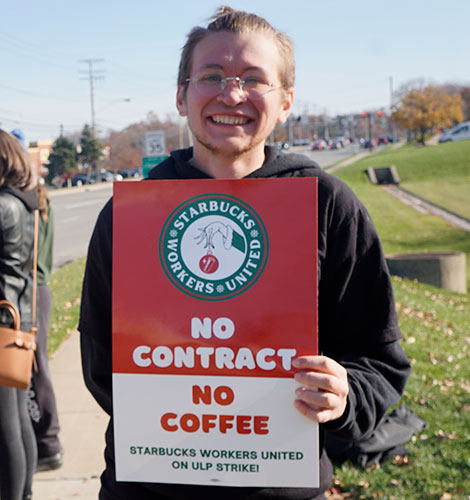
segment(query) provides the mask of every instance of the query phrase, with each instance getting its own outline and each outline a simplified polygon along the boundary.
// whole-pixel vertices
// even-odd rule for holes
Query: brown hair
[[[39,206],[40,214],[42,219],[47,222],[49,219],[49,209],[50,201],[48,197],[45,189],[44,186],[39,183],[37,185],[37,189],[39,201]]]
[[[211,19],[212,21],[206,28],[198,27],[193,28],[188,35],[186,43],[183,47],[179,67],[177,85],[186,85],[186,79],[190,77],[193,53],[196,46],[201,41],[210,33],[225,31],[237,34],[245,33],[250,31],[264,33],[273,37],[277,45],[281,57],[282,65],[280,69],[280,75],[281,85],[285,90],[294,87],[295,73],[295,64],[293,43],[287,35],[278,31],[266,20],[258,15],[241,11],[235,10],[228,6],[221,6]]]
[[[10,134],[0,129],[0,187],[4,185],[17,188],[23,190],[29,190],[35,187],[36,177],[31,165],[29,157],[24,151],[18,139]]]

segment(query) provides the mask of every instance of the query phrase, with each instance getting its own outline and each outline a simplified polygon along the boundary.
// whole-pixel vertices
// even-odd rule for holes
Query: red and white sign
[[[113,266],[113,409],[117,480],[208,485],[286,487],[315,487],[319,485],[318,426],[294,409],[296,384],[291,363],[296,356],[317,353],[317,180],[313,178],[277,179],[149,181],[137,183],[114,183]]]

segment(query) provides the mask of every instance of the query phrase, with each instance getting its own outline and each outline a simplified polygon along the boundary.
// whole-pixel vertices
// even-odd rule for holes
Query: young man
[[[319,351],[324,355],[299,357],[293,364],[298,371],[294,378],[300,383],[292,402],[299,411],[336,437],[352,441],[370,435],[388,408],[399,400],[409,372],[409,363],[398,342],[401,337],[395,312],[392,288],[380,244],[369,215],[356,197],[343,183],[323,172],[315,163],[300,155],[285,155],[265,143],[276,124],[286,121],[293,103],[294,63],[292,43],[261,17],[223,7],[208,27],[192,29],[182,53],[178,78],[177,107],[181,115],[187,117],[194,139],[194,148],[172,152],[171,157],[150,172],[149,179],[167,179],[303,177],[318,176],[319,288]],[[137,499],[263,499],[274,498],[297,499],[322,499],[331,484],[332,466],[322,445],[320,463],[321,485],[315,489],[293,488],[248,488],[116,482],[112,427],[111,360],[112,205],[110,201],[100,214],[90,245],[84,284],[80,324],[83,367],[86,384],[98,402],[111,417],[106,437],[106,469],[102,476],[101,500]]]

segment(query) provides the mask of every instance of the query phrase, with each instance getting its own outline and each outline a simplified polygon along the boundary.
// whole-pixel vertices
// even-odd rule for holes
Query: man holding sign
[[[399,400],[411,367],[402,349],[391,284],[378,237],[368,213],[348,187],[303,156],[283,154],[265,142],[277,123],[285,123],[293,104],[294,62],[292,42],[260,16],[223,7],[206,28],[193,28],[183,49],[178,74],[177,109],[187,119],[194,138],[194,148],[172,152],[170,158],[151,171],[148,178],[159,182],[138,183],[139,200],[158,196],[153,215],[122,189],[116,189],[114,240],[113,250],[113,207],[111,202],[101,211],[90,245],[84,282],[80,323],[83,368],[86,384],[102,408],[112,417],[106,436],[106,469],[102,476],[101,500],[148,499],[323,499],[332,481],[332,466],[322,445],[324,430],[343,440],[354,441],[370,435],[390,406]],[[271,398],[281,415],[295,407],[298,420],[286,416],[285,433],[290,434],[289,426],[320,427],[319,480],[311,480],[307,471],[293,483],[267,475],[266,482],[250,479],[259,472],[257,458],[301,463],[304,453],[290,450],[267,451],[255,449],[257,440],[269,435],[273,419],[262,405],[264,393],[247,402],[254,414],[204,412],[199,415],[190,408],[203,404],[228,408],[250,391],[245,371],[259,377],[258,388],[274,387],[268,379],[274,370],[281,378],[295,374],[290,403],[287,397]],[[319,347],[291,349],[287,342],[304,326],[297,319],[302,316],[313,325],[317,313],[299,315],[294,303],[286,299],[289,316],[278,317],[276,296],[268,297],[276,287],[273,262],[295,268],[298,254],[314,242],[318,249],[318,265],[306,271],[311,287],[299,268],[299,303],[318,286]],[[152,223],[162,228],[157,251],[149,242],[149,255],[158,252],[158,268],[149,268],[147,282],[140,283],[142,300],[149,300],[139,320],[128,321],[124,305],[132,299],[133,269],[123,270],[122,257],[133,245],[133,225],[148,231]],[[170,448],[157,443],[128,442],[128,457],[121,458],[121,444],[127,428],[137,425],[126,416],[136,404],[143,415],[161,406],[158,423],[163,433],[179,436]],[[188,481],[184,470],[165,477],[139,466],[131,471],[134,455],[177,456],[179,465],[190,464],[199,474]],[[211,318],[189,310],[202,303],[205,311],[223,312],[221,304],[236,303],[260,291],[263,281],[271,283],[263,299],[243,307],[253,333],[222,313]],[[214,433],[252,437],[253,449],[227,449],[185,446],[184,436],[200,433],[209,441]],[[216,463],[220,473],[245,474],[246,484],[217,479],[199,480],[212,462],[190,460],[205,453],[225,459]],[[308,194],[313,195],[313,178],[318,190],[317,238],[312,208],[306,215],[294,212],[297,200],[283,189],[287,182],[303,185],[298,189],[299,207],[308,207]],[[206,184],[234,189],[233,178],[243,186],[256,185],[256,194],[269,201],[261,216],[249,188],[240,187],[244,199],[218,191],[212,194]],[[160,301],[166,301],[183,316],[189,313],[190,323],[176,335],[168,327],[167,309],[159,309]],[[276,334],[277,348],[269,346],[271,327],[256,321],[256,310],[268,310],[272,300],[272,329],[282,323],[284,339]],[[301,236],[298,242],[289,229],[283,255],[275,254],[283,239],[275,234],[275,221],[282,219],[283,227],[296,226]],[[195,372],[194,381],[187,396],[189,410],[172,411],[185,387],[184,381]],[[211,386],[200,373],[217,377],[220,372],[230,383]],[[188,195],[183,195],[171,180],[185,180]],[[133,328],[144,339],[137,346],[131,343]],[[159,312],[156,318],[145,315],[152,303]],[[231,255],[228,265],[216,253],[216,249]],[[165,293],[151,282],[154,276],[163,277],[159,282]],[[146,253],[146,240],[133,251]],[[282,183],[260,179],[283,178]],[[125,207],[135,207],[136,213],[129,214]],[[264,348],[253,345],[261,337]],[[236,337],[242,341],[237,345],[229,343]],[[131,466],[121,466],[129,458]]]

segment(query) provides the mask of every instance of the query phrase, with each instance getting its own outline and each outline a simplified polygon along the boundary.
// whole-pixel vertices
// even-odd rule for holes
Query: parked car
[[[343,146],[340,140],[336,139],[334,139],[329,146],[330,151],[331,150],[336,149],[341,149]]]
[[[376,141],[372,139],[366,139],[363,144],[363,147],[366,149],[373,149],[376,145]]]
[[[439,143],[469,139],[470,139],[470,121],[466,121],[468,122],[463,122],[455,126],[447,131],[441,135],[439,139]]]
[[[123,180],[123,176],[119,174],[117,175],[111,172],[107,171],[103,172],[101,172],[101,182],[108,182],[119,181]],[[90,179],[94,182],[96,182],[96,173],[93,172],[90,177]]]
[[[137,178],[141,176],[140,167],[137,167],[133,168],[128,168],[119,170],[118,173],[124,178]]]
[[[312,150],[324,150],[327,148],[327,144],[325,140],[321,139],[319,139],[315,141],[312,146]]]
[[[62,187],[78,187],[87,184],[87,176],[86,174],[77,174],[65,180],[62,183]],[[90,179],[88,182],[89,184],[93,184],[95,182]]]
[[[308,139],[297,139],[293,141],[293,146],[309,146],[310,144],[310,140]]]

